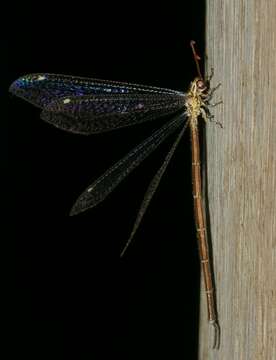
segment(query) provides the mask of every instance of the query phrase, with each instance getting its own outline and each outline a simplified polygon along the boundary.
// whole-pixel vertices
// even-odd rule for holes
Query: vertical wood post
[[[205,294],[202,286],[200,325],[200,360],[253,360],[276,359],[276,0],[207,0],[207,33],[206,37],[207,73],[214,66],[214,75],[211,86],[221,81],[222,85],[214,94],[214,103],[222,98],[223,104],[211,109],[217,121],[223,122],[223,129],[210,122],[207,127],[207,164],[209,209],[219,318],[221,330],[221,342],[219,350],[212,350],[212,330],[207,322]]]

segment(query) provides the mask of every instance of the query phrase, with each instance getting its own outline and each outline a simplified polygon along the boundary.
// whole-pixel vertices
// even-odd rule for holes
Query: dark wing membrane
[[[71,215],[75,215],[95,206],[106,198],[123,179],[133,170],[153,151],[173,132],[182,125],[184,125],[185,116],[184,112],[180,115],[175,117],[156,131],[149,137],[131,151],[123,158],[116,163],[110,168],[83,192],[77,200],[71,211]]]
[[[181,96],[173,94],[133,94],[117,95],[112,94],[108,95],[73,97],[64,98],[50,102],[41,115],[42,119],[64,130],[76,133],[87,134],[102,132],[139,123],[176,112],[184,106],[184,95]]]
[[[29,74],[19,78],[10,87],[11,92],[38,107],[43,108],[55,99],[70,96],[82,96],[93,95],[116,94],[169,94],[180,95],[183,93],[168,89],[127,83],[110,81],[80,77],[42,73],[35,74]]]
[[[184,134],[185,130],[188,125],[188,120],[177,137],[172,146],[170,150],[166,156],[162,164],[151,181],[145,194],[139,210],[131,233],[120,255],[122,257],[130,244],[135,234],[138,229],[141,222],[150,203],[154,194],[156,191],[163,176],[180,141]]]

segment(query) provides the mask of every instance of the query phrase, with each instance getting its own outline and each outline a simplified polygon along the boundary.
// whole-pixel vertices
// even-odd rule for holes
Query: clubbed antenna
[[[199,64],[199,60],[201,60],[200,56],[197,53],[195,49],[195,44],[197,43],[193,40],[191,40],[190,45],[192,49],[193,54],[197,69],[198,74],[201,79],[203,79],[200,68]]]

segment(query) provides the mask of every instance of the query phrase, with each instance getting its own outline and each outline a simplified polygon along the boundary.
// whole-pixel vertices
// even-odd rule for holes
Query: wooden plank
[[[222,85],[215,95],[214,101],[222,99],[224,104],[212,109],[217,121],[223,122],[224,129],[211,123],[207,127],[207,154],[208,194],[219,317],[221,329],[221,344],[219,350],[212,350],[212,330],[206,321],[207,316],[205,296],[202,283],[200,339],[200,359],[249,360],[276,359],[276,171],[276,4],[276,0],[234,0],[230,1],[216,0],[207,0],[207,70],[214,66],[215,75],[212,81],[213,86],[221,81]]]

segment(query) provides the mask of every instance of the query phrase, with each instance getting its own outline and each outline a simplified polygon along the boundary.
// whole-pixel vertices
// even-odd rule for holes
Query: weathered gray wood
[[[209,123],[207,130],[207,146],[208,190],[218,307],[221,330],[221,345],[219,350],[212,350],[212,331],[207,322],[205,294],[202,288],[200,340],[200,360],[227,360],[276,360],[276,0],[207,0],[207,44],[208,68],[214,67],[215,73],[212,84],[222,82],[221,88],[216,92],[215,100],[223,99],[223,104],[213,109],[216,120],[223,122],[224,129]]]

